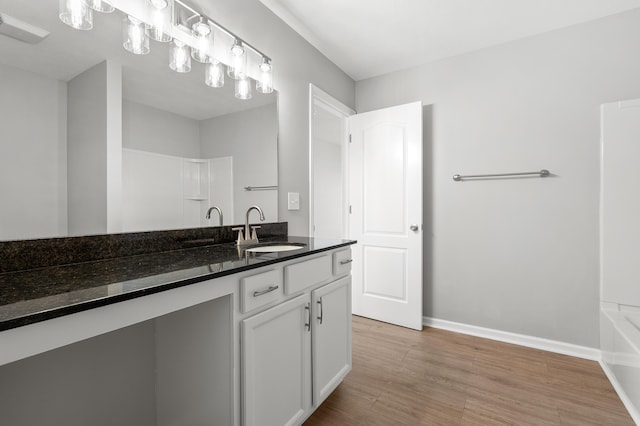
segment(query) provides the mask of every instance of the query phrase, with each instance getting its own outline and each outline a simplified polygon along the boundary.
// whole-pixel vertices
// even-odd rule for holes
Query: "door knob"
[[[410,226],[410,230],[416,232],[419,230],[419,225],[415,224],[413,224]]]

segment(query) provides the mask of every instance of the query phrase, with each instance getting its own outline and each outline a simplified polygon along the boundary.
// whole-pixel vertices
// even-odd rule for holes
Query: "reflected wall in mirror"
[[[43,238],[219,225],[217,213],[205,218],[208,208],[215,205],[223,209],[225,225],[243,223],[247,207],[257,204],[264,210],[267,222],[277,221],[277,191],[244,191],[246,186],[277,186],[277,94],[254,93],[251,100],[236,100],[232,81],[217,89],[206,86],[204,65],[193,61],[191,73],[179,74],[169,69],[169,44],[152,41],[150,54],[133,55],[122,48],[122,13],[95,14],[92,31],[75,31],[58,20],[58,2],[49,0],[8,0],[3,3],[1,13],[48,31],[50,35],[37,44],[30,44],[0,34],[0,119],[2,139],[0,143],[0,240]]]

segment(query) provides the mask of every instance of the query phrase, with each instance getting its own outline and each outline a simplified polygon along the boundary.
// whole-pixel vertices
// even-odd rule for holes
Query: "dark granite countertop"
[[[104,260],[54,266],[36,269],[0,273],[0,331],[54,318],[203,281],[308,255],[356,243],[346,240],[315,239],[304,237],[274,237],[260,242],[284,242],[306,244],[301,250],[263,253],[246,253],[230,243],[113,258]]]

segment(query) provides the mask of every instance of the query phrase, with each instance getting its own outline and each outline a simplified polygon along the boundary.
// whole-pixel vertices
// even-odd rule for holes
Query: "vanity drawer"
[[[285,283],[285,294],[288,295],[296,293],[314,285],[328,280],[332,278],[331,256],[325,254],[324,256],[304,261],[284,267]]]
[[[281,269],[278,269],[246,277],[241,280],[240,287],[241,294],[240,300],[242,314],[248,312],[281,298],[283,293],[283,282]]]
[[[333,276],[339,276],[348,274],[351,270],[352,258],[351,253],[351,249],[344,250],[338,251],[333,254]]]

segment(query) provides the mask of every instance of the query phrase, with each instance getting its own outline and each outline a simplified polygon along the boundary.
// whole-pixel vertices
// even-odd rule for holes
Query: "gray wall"
[[[601,103],[640,97],[640,57],[637,53],[640,36],[640,9],[630,12],[356,83],[357,112],[362,112],[418,100],[429,106],[425,110],[425,271],[424,312],[426,316],[594,347],[598,347],[599,147],[599,107]],[[555,176],[543,179],[455,182],[450,177],[457,173],[465,174],[537,170],[547,167]]]
[[[66,166],[66,84],[59,81],[0,64],[0,116],[2,120],[0,151],[0,197],[2,204],[0,211],[0,240],[54,237],[67,235]]]
[[[154,322],[147,321],[9,364],[0,367],[0,405],[2,409],[2,424],[16,426],[47,425],[63,425],[67,426],[150,425],[156,424],[155,376],[156,372],[156,349],[154,339]]]
[[[233,224],[240,224],[245,222],[245,213],[248,207],[255,204],[263,208],[265,215],[265,220],[271,222],[277,221],[277,203],[275,191],[246,191],[242,188],[249,186],[269,186],[278,184],[278,172],[275,166],[277,159],[277,124],[275,119],[277,112],[277,106],[274,104],[222,116],[200,122],[202,158],[233,157],[234,201],[234,213]],[[257,216],[252,216],[252,223],[257,221]],[[212,204],[216,204],[216,200],[212,200]]]
[[[205,0],[194,0],[192,4],[266,53],[273,59],[274,69],[274,84],[279,93],[279,219],[289,222],[289,234],[294,235],[308,235],[309,209],[308,99],[309,83],[314,84],[352,108],[355,102],[355,86],[353,80],[309,44],[298,34],[285,24],[257,0],[221,0],[213,2]],[[287,192],[300,192],[300,211],[287,211]]]
[[[124,100],[123,105],[123,136],[123,147],[143,151],[188,158],[200,158],[200,129],[198,121],[156,108]]]

